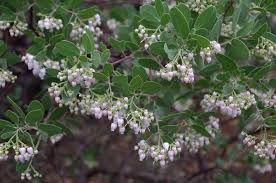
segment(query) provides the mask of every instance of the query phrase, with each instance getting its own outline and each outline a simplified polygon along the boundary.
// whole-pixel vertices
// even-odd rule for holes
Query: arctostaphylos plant
[[[73,118],[81,116],[109,121],[111,133],[134,133],[139,140],[133,148],[138,152],[139,161],[151,161],[158,166],[162,167],[181,156],[181,152],[197,153],[199,151],[208,151],[208,146],[223,146],[215,143],[225,135],[220,129],[220,123],[227,120],[236,121],[240,131],[239,141],[242,149],[247,149],[254,158],[254,163],[263,164],[254,167],[260,171],[271,171],[271,163],[275,160],[276,150],[275,132],[276,122],[276,96],[275,92],[276,82],[275,75],[276,61],[276,37],[273,33],[273,18],[276,11],[276,3],[272,0],[182,0],[176,1],[148,0],[137,6],[115,7],[107,9],[79,0],[0,0],[0,28],[2,40],[0,44],[0,90],[4,91],[6,87],[17,86],[17,81],[26,73],[32,72],[33,76],[40,80],[41,88],[36,98],[27,105],[20,107],[22,103],[13,93],[9,93],[8,100],[12,109],[1,114],[0,126],[1,132],[0,157],[2,161],[6,160],[16,163],[16,170],[21,173],[21,179],[29,179],[42,176],[32,163],[40,153],[41,144],[49,140],[54,143],[71,132],[63,118],[69,115]],[[25,42],[25,49],[17,49],[11,42]],[[24,69],[18,74],[17,67],[23,65]]]

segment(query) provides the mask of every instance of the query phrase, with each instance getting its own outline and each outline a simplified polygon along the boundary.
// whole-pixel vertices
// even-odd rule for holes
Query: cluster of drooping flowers
[[[73,68],[69,69],[66,69],[62,71],[59,72],[57,76],[60,81],[68,80],[72,86],[80,85],[84,87],[88,88],[96,81],[94,77],[94,72],[96,71],[92,68]]]
[[[188,128],[188,133],[185,133],[186,136],[184,138],[184,145],[189,152],[192,153],[197,153],[199,150],[200,149],[206,145],[209,145],[210,141],[208,137],[203,136],[195,131],[194,129]],[[212,116],[210,116],[207,124],[206,129],[211,136],[213,138],[214,138],[219,129],[219,119]]]
[[[46,69],[36,60],[35,56],[28,53],[24,56],[22,56],[22,61],[24,61],[26,65],[27,65],[29,70],[32,70],[33,74],[36,76],[40,77],[41,79],[45,79],[44,78],[46,74]]]
[[[43,65],[47,68],[49,68],[59,70],[64,67],[64,62],[65,62],[63,58],[60,62],[51,60],[52,59],[47,59],[47,60],[43,62]]]
[[[85,31],[86,29],[91,31],[93,33],[95,42],[98,42],[98,41],[100,37],[103,33],[100,27],[102,23],[101,20],[101,18],[99,14],[96,14],[96,15],[89,19],[87,24],[83,26],[83,24],[73,24],[73,28],[70,34],[70,38],[75,41],[79,40],[86,31]],[[95,44],[95,45],[97,49],[99,45],[96,43]]]
[[[227,115],[230,117],[234,118],[240,115],[242,110],[243,109],[247,109],[252,105],[256,104],[255,96],[248,91],[247,92],[243,92],[237,95],[231,96],[225,99],[220,95],[216,92],[213,92],[212,95],[206,94],[201,102],[201,105],[204,110],[204,111],[208,112],[213,111],[213,110],[218,108],[222,113]]]
[[[8,159],[8,156],[9,152],[7,148],[6,147],[6,143],[1,143],[0,146],[0,161],[4,161]]]
[[[50,140],[52,144],[56,144],[58,142],[63,138],[64,134],[61,133],[61,134],[54,135],[50,137]]]
[[[127,119],[127,123],[128,123],[130,128],[134,130],[135,134],[144,133],[145,133],[146,129],[148,129],[152,121],[154,121],[154,117],[153,113],[150,112],[146,109],[138,109],[134,111],[131,111],[131,115],[129,115],[129,119]]]
[[[142,39],[141,43],[142,41],[144,44],[144,48],[147,50],[151,44],[159,40],[160,40],[160,34],[157,34],[156,32],[150,35],[147,31],[147,30],[143,25],[139,25],[137,29],[135,29],[135,31],[138,35],[140,39]]]
[[[26,179],[30,181],[33,177],[40,177],[41,179],[42,175],[33,168],[28,168],[25,172],[21,173],[21,180],[25,180]]]
[[[138,151],[139,159],[141,161],[143,161],[146,157],[150,157],[155,161],[153,162],[157,162],[161,165],[159,166],[165,166],[169,161],[173,161],[176,155],[181,152],[182,148],[181,148],[183,141],[183,137],[179,136],[181,137],[176,138],[174,142],[170,144],[167,142],[161,143],[158,145],[150,145],[144,140],[142,140],[133,148]]]
[[[0,88],[4,88],[6,85],[6,83],[14,83],[17,77],[18,76],[13,75],[13,73],[12,72],[7,70],[2,70],[0,67]]]
[[[138,153],[140,161],[143,161],[146,157],[150,157],[155,161],[153,162],[158,162],[162,166],[166,165],[169,161],[173,161],[175,159],[176,155],[180,153],[183,149],[184,146],[189,152],[194,153],[198,152],[198,150],[204,146],[209,144],[209,139],[206,137],[199,134],[194,130],[189,127],[186,129],[185,133],[184,133],[178,134],[175,135],[175,139],[171,144],[167,142],[162,143],[159,141],[158,145],[150,145],[144,140],[142,140],[133,148],[138,151]],[[216,117],[211,116],[206,127],[207,130],[214,139],[215,135],[219,128],[219,119],[215,118]]]
[[[188,0],[187,4],[188,8],[196,12],[200,13],[202,12],[207,8],[212,5],[216,5],[218,1],[216,0]]]
[[[10,25],[10,22],[4,21],[0,21],[0,30],[5,30],[10,27],[11,23]]]
[[[59,84],[53,82],[52,84],[51,82],[51,87],[48,88],[49,95],[53,98],[55,102],[59,104],[60,107],[64,106],[63,105],[61,98],[61,94],[63,90],[63,87],[59,87]],[[70,92],[67,93],[70,94]]]
[[[23,163],[26,161],[29,161],[34,155],[38,153],[38,150],[34,150],[33,147],[21,147],[17,149],[15,149],[15,154],[14,159],[17,161],[19,161]]]
[[[269,159],[274,160],[276,156],[276,146],[275,142],[263,139],[258,142],[257,143],[258,139],[256,137],[249,135],[244,132],[241,133],[241,134],[244,139],[243,138],[243,143],[249,147],[254,145],[254,153],[255,155],[260,157],[261,158]]]
[[[116,30],[116,29],[120,23],[115,19],[113,17],[112,19],[108,19],[106,23],[107,27],[112,31]]]
[[[252,90],[253,93],[256,94],[265,106],[266,107],[276,108],[276,95],[274,90],[270,90],[270,91],[263,93],[265,92],[261,92],[256,90]]]
[[[271,61],[276,55],[276,44],[269,40],[264,38],[260,38],[259,43],[258,43],[253,51],[253,53],[257,56],[264,58],[264,60],[269,61]]]
[[[10,36],[15,37],[16,37],[24,35],[24,31],[28,30],[27,29],[27,24],[23,22],[19,21],[15,21],[14,23],[13,21],[13,25],[10,27],[9,32]]]
[[[269,163],[268,163],[264,165],[258,164],[254,166],[254,170],[258,171],[258,172],[263,174],[267,172],[272,172],[272,165]]]
[[[106,24],[108,28],[108,29],[112,31],[114,37],[117,38],[118,38],[118,34],[116,32],[117,28],[120,24],[121,23],[117,21],[117,20],[113,18],[108,20],[107,20]]]
[[[38,26],[41,30],[45,30],[44,29],[49,31],[52,32],[55,30],[53,29],[60,30],[63,26],[63,24],[61,19],[57,19],[53,17],[46,17],[43,19],[38,21]]]
[[[185,83],[190,83],[194,82],[194,73],[191,62],[194,58],[194,54],[190,52],[186,52],[182,55],[181,59],[182,63],[180,64],[175,60],[165,65],[165,68],[164,68],[159,71],[155,73],[157,77],[160,77],[169,81],[176,77]]]
[[[204,61],[207,61],[205,62],[210,63],[212,61],[212,57],[216,54],[218,53],[222,53],[222,51],[223,51],[221,46],[218,42],[214,41],[209,42],[211,43],[211,46],[201,49],[200,54],[200,55]]]
[[[231,20],[230,22],[226,24],[227,23],[223,23],[221,29],[221,35],[225,37],[231,37],[233,36],[235,32],[234,32],[233,28],[233,24]],[[238,25],[236,25],[236,29],[235,31],[239,31],[240,30],[240,26]]]

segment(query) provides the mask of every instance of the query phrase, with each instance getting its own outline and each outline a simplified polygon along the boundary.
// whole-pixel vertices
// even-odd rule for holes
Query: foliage
[[[275,138],[271,135],[275,129],[275,112],[276,102],[274,73],[276,66],[276,38],[267,19],[275,14],[276,3],[270,0],[210,1],[179,1],[175,3],[159,0],[141,5],[138,10],[131,6],[127,8],[115,7],[108,13],[95,6],[87,7],[82,5],[82,1],[74,0],[45,1],[41,0],[2,0],[0,4],[0,29],[16,39],[26,38],[32,42],[24,54],[12,51],[6,41],[0,41],[0,87],[4,87],[10,82],[14,82],[16,78],[8,69],[24,62],[34,75],[42,80],[44,88],[40,99],[31,101],[29,105],[21,108],[14,100],[8,98],[12,109],[5,112],[5,119],[0,120],[2,144],[0,154],[1,159],[7,159],[8,152],[13,152],[22,179],[41,175],[32,167],[32,162],[39,150],[41,142],[48,139],[55,142],[70,131],[61,120],[64,115],[69,115],[67,111],[76,115],[91,116],[98,119],[105,118],[111,121],[111,131],[118,129],[122,135],[130,128],[141,140],[135,148],[138,152],[140,160],[150,157],[162,166],[176,158],[181,151],[186,150],[195,153],[213,141],[219,132],[219,120],[232,119],[239,120],[244,144],[249,146],[260,159],[266,158],[272,162],[275,158]],[[27,12],[31,12],[34,16],[30,22]],[[195,98],[199,98],[200,102],[189,102]]]

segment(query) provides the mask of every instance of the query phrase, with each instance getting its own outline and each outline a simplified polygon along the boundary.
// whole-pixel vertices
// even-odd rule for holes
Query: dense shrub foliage
[[[53,144],[71,132],[60,119],[69,112],[74,116],[83,115],[98,119],[103,118],[109,120],[112,133],[135,133],[139,140],[134,148],[138,153],[140,161],[151,161],[161,167],[176,159],[183,150],[195,154],[201,149],[208,152],[208,145],[214,142],[217,136],[223,136],[220,130],[220,120],[237,120],[241,130],[240,141],[255,157],[255,163],[261,163],[269,171],[269,163],[275,160],[276,144],[273,134],[276,126],[275,116],[276,100],[275,90],[276,84],[275,76],[276,38],[272,30],[271,18],[276,11],[276,3],[272,0],[244,0],[236,1],[226,0],[218,1],[214,0],[146,1],[139,8],[131,6],[115,7],[108,11],[102,11],[99,7],[87,5],[80,0],[1,0],[0,5],[0,30],[11,39],[26,39],[29,45],[26,50],[19,52],[9,48],[7,40],[0,41],[0,89],[16,82],[17,76],[8,70],[20,63],[24,63],[34,76],[40,78],[43,86],[38,99],[30,102],[28,106],[20,106],[20,102],[8,97],[12,109],[5,112],[5,118],[0,120],[1,136],[0,154],[1,160],[14,159],[22,179],[30,179],[41,175],[32,164],[39,154],[41,144],[49,139]],[[261,172],[265,170],[258,165]]]

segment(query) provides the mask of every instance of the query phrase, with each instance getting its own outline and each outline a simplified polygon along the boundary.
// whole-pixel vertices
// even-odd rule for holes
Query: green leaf
[[[0,56],[2,56],[6,50],[7,49],[7,45],[1,40],[0,41]]]
[[[3,140],[10,139],[15,133],[15,131],[10,131],[6,132],[5,131],[2,135],[1,133],[1,139],[5,139]]]
[[[123,52],[124,52],[126,48],[125,41],[119,40],[114,39],[114,38],[111,37],[110,36],[109,41],[112,47],[118,51]]]
[[[108,81],[108,77],[104,74],[99,72],[95,72],[94,75],[95,79],[98,81]]]
[[[272,78],[269,82],[269,85],[270,87],[275,89],[276,87],[276,78]]]
[[[42,112],[44,116],[45,109],[43,105],[40,101],[36,100],[35,100],[31,102],[28,106],[27,110],[28,112],[40,109]]]
[[[160,84],[153,81],[148,81],[144,82],[144,83],[142,87],[142,92],[144,93],[151,94],[158,93],[161,89],[162,86]]]
[[[192,38],[196,40],[199,46],[201,46],[203,48],[209,47],[210,45],[210,43],[208,39],[200,35],[195,34],[195,35],[192,36]]]
[[[210,32],[210,40],[213,41],[213,40],[218,41],[220,36],[221,29],[222,23],[222,19],[218,19],[217,21]]]
[[[164,8],[161,0],[155,0],[155,8],[160,17],[162,16],[164,12]]]
[[[6,120],[0,119],[0,129],[2,129],[8,127],[14,127],[14,125],[10,122]]]
[[[129,95],[129,90],[128,77],[124,75],[118,75],[113,77],[113,82],[114,86],[126,96]]]
[[[51,112],[50,117],[49,115],[48,121],[58,120],[59,119],[65,114],[66,110],[66,108],[64,107],[59,107],[57,108],[56,108],[52,111]]]
[[[16,113],[20,116],[20,118],[24,119],[25,117],[25,115],[22,109],[9,97],[7,97],[7,98],[9,102],[12,106],[12,107]]]
[[[132,76],[135,77],[138,75],[144,80],[142,81],[144,81],[148,80],[148,76],[145,69],[141,66],[134,66],[132,70]]]
[[[83,19],[88,19],[92,17],[97,13],[98,13],[98,10],[96,6],[92,6],[94,7],[90,7],[86,9],[84,9],[78,12],[78,17],[79,17]]]
[[[46,133],[48,136],[52,136],[54,135],[61,134],[62,132],[62,128],[59,127],[55,125],[51,124],[42,124],[44,123],[38,125],[38,129],[42,132]]]
[[[29,162],[27,161],[23,163],[19,162],[16,162],[16,170],[18,173],[22,173],[26,171],[29,166]]]
[[[19,124],[19,116],[14,112],[10,110],[9,110],[5,112],[5,116],[10,120],[16,124]]]
[[[130,89],[133,93],[134,92],[138,90],[142,87],[143,83],[143,82],[142,78],[138,75],[136,76],[131,80],[130,85]]]
[[[154,55],[163,56],[161,57],[166,58],[167,55],[165,51],[164,50],[164,46],[165,42],[155,42],[151,44],[149,48],[150,52]]]
[[[141,66],[154,70],[160,70],[160,65],[155,61],[149,58],[141,58],[143,59],[139,59],[139,61],[138,61]]]
[[[233,39],[231,43],[231,44],[227,50],[228,54],[228,56],[234,59],[239,60],[245,60],[249,58],[250,54],[250,52],[248,48],[241,40],[237,39]]]
[[[257,70],[254,70],[253,73],[253,78],[256,80],[258,80],[265,76],[271,69],[271,64],[269,63],[267,64],[266,64],[261,67],[257,68]]]
[[[94,51],[95,48],[94,47],[95,45],[93,36],[91,32],[89,32],[91,31],[86,29],[85,31],[86,31],[85,35],[84,33],[81,39],[81,42],[87,54],[88,53],[92,53],[90,52]]]
[[[258,38],[263,35],[263,34],[267,32],[268,28],[268,24],[266,23],[265,23],[253,34],[253,38],[257,39]]]
[[[189,35],[190,30],[188,22],[186,18],[185,17],[178,8],[175,7],[171,9],[170,13],[171,19],[175,29],[176,29],[176,32],[184,39],[186,39]]]
[[[271,41],[276,44],[276,36],[272,33],[268,32],[264,34],[263,37]]]
[[[58,42],[55,46],[55,50],[60,54],[64,56],[72,57],[73,56],[78,56],[80,55],[80,51],[77,46],[73,43],[66,40],[62,40],[64,41]]]
[[[160,120],[163,121],[177,120],[182,119],[190,119],[188,118],[192,117],[192,112],[188,110],[186,111],[180,112],[171,114],[164,116],[161,117]]]
[[[228,57],[224,55],[220,54],[217,54],[216,57],[217,59],[220,63],[221,64],[224,71],[230,71],[232,72],[238,69],[238,68],[234,61]]]
[[[197,132],[206,137],[211,137],[211,136],[204,126],[197,124],[193,124],[191,127]]]
[[[164,26],[168,24],[170,20],[170,15],[167,13],[163,14],[163,16],[161,18],[161,24]]]
[[[113,69],[113,65],[108,63],[109,64],[105,64],[103,69],[103,73],[107,76],[111,76],[113,72],[114,68]]]
[[[32,126],[36,124],[36,123],[41,121],[43,118],[43,113],[41,109],[36,109],[38,110],[35,110],[28,112],[25,118],[25,122]]]
[[[197,18],[195,22],[194,26],[196,29],[205,28],[208,30],[211,30],[216,22],[217,20],[217,12],[215,7],[214,6],[210,6],[210,7],[203,11]]]
[[[159,21],[159,16],[155,8],[151,5],[144,5],[140,7],[140,13],[142,18],[150,22],[153,22],[158,23]]]

